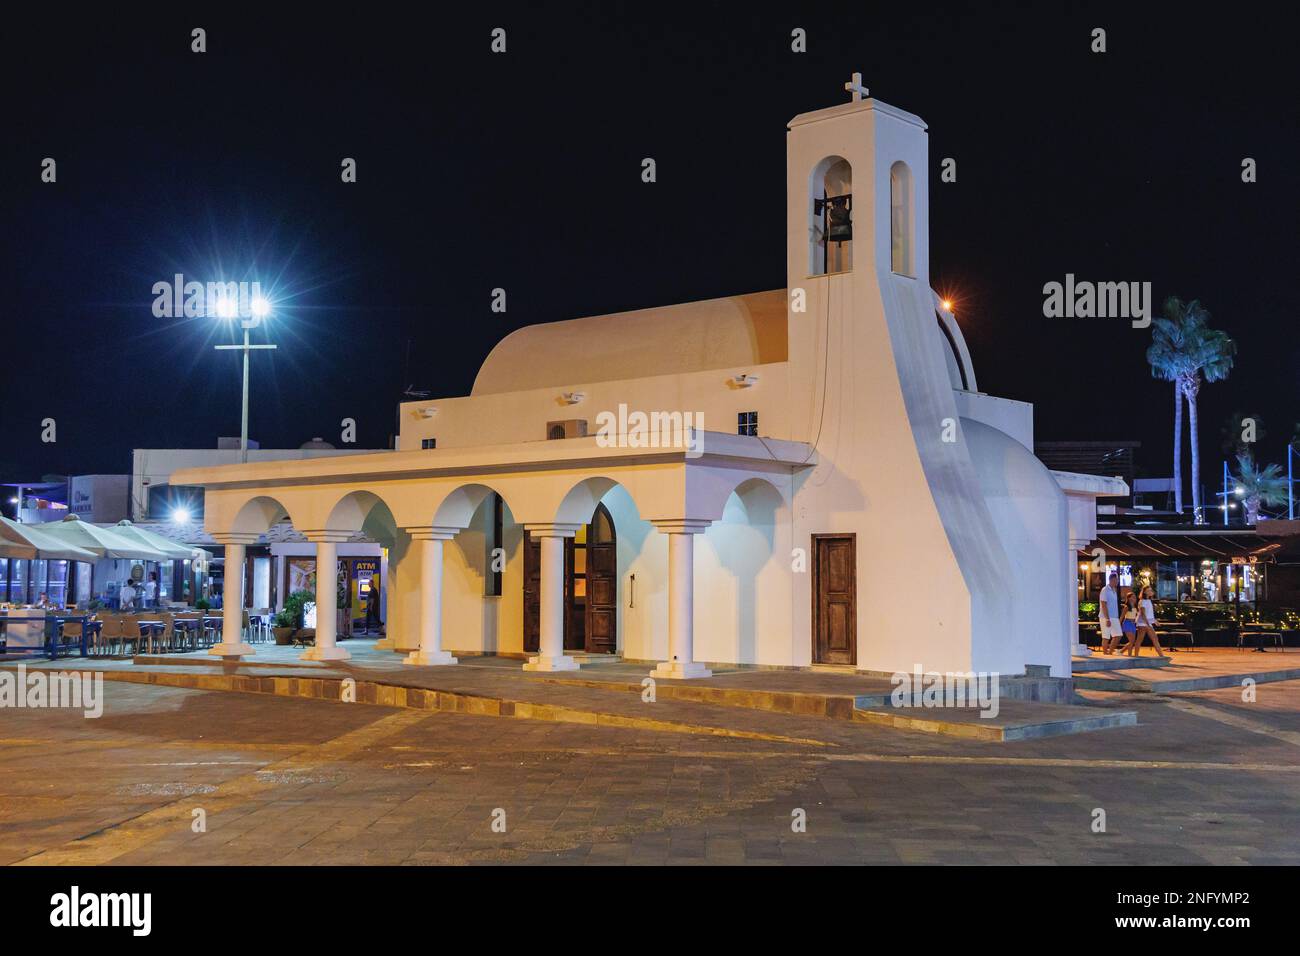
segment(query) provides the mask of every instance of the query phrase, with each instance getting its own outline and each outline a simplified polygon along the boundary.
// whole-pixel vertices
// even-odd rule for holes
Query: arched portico
[[[786,502],[793,471],[814,464],[815,454],[803,444],[701,431],[693,448],[663,447],[629,449],[584,438],[506,446],[420,451],[194,469],[176,475],[176,480],[205,487],[207,530],[239,548],[288,514],[297,530],[317,545],[319,607],[332,607],[338,544],[361,531],[389,533],[402,558],[390,581],[390,622],[396,617],[407,636],[418,635],[419,647],[406,658],[412,665],[453,664],[457,659],[443,647],[445,545],[467,529],[491,494],[501,495],[517,525],[539,544],[539,653],[524,666],[531,670],[575,669],[578,665],[563,649],[564,542],[592,520],[602,500],[617,485],[633,504],[639,518],[667,536],[667,621],[667,658],[654,672],[658,677],[685,678],[709,673],[693,659],[694,537],[722,517],[731,493],[749,481],[765,482]],[[303,656],[315,659],[346,659],[347,652],[335,644],[331,616],[321,615],[317,647]],[[237,654],[253,653],[247,646],[238,646]]]

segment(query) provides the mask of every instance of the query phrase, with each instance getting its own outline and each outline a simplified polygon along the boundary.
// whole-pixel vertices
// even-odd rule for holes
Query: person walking
[[[1139,612],[1137,620],[1136,639],[1131,652],[1132,656],[1139,656],[1141,648],[1145,638],[1149,637],[1157,656],[1165,656],[1166,652],[1161,646],[1155,629],[1157,622],[1153,604],[1153,592],[1151,586],[1146,586],[1142,589],[1138,605]]]
[[[1121,654],[1133,654],[1136,643],[1137,622],[1140,614],[1140,609],[1136,592],[1130,591],[1125,597],[1121,618],[1121,630],[1126,640],[1125,644],[1119,649]]]
[[[1100,590],[1098,606],[1100,632],[1103,654],[1108,655],[1112,653],[1122,631],[1118,596],[1119,576],[1117,572],[1112,572],[1108,578],[1108,583]]]

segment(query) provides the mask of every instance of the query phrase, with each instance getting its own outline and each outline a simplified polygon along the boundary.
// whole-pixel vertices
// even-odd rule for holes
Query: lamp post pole
[[[1223,527],[1227,528],[1227,458],[1223,462]],[[244,352],[244,362],[247,362],[248,352]],[[247,389],[247,379],[244,385]]]
[[[1288,486],[1288,518],[1292,520],[1295,518],[1294,499],[1294,486],[1292,474],[1292,460],[1294,452],[1294,444],[1288,443],[1287,449],[1288,453],[1287,460]]]
[[[256,345],[250,344],[250,330],[260,324],[262,318],[269,314],[269,305],[261,300],[253,302],[253,318],[249,320],[242,320],[243,338],[243,345],[216,345],[215,350],[241,350],[243,354],[242,359],[242,389],[240,451],[240,463],[247,463],[247,457],[249,396],[249,354],[252,349],[277,349],[276,344],[264,344]]]

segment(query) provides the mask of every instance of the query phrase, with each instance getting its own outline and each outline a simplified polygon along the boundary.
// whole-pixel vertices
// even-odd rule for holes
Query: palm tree
[[[1156,318],[1152,327],[1152,343],[1146,354],[1153,376],[1173,383],[1174,414],[1173,467],[1175,509],[1181,516],[1183,509],[1183,487],[1181,466],[1182,412],[1182,394],[1180,390],[1180,381],[1186,370],[1185,356],[1187,352],[1185,310],[1182,301],[1170,296],[1163,305],[1164,317]]]
[[[1212,383],[1225,379],[1232,369],[1236,347],[1235,341],[1224,332],[1209,327],[1210,314],[1194,301],[1188,305],[1188,311],[1201,317],[1197,322],[1191,357],[1195,372],[1184,383],[1183,388],[1188,404],[1188,417],[1194,521],[1198,524],[1205,523],[1201,499],[1197,397],[1202,381]]]
[[[1261,505],[1277,505],[1286,501],[1286,481],[1281,477],[1282,469],[1280,465],[1270,464],[1261,469],[1255,463],[1252,457],[1249,453],[1238,455],[1238,474],[1234,476],[1245,509],[1247,526],[1257,524]]]
[[[1202,383],[1223,380],[1231,370],[1236,346],[1232,339],[1223,332],[1209,328],[1210,313],[1197,301],[1185,302],[1176,297],[1168,297],[1163,306],[1164,315],[1153,322],[1153,341],[1146,354],[1153,376],[1173,383],[1175,407],[1174,461],[1175,507],[1182,514],[1181,436],[1182,430],[1182,401],[1187,401],[1191,454],[1191,470],[1194,521],[1199,524],[1204,520],[1201,502],[1197,396]]]

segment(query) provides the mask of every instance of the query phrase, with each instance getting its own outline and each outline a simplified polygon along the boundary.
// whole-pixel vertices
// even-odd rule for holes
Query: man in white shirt
[[[1110,573],[1107,585],[1102,588],[1099,597],[1099,620],[1103,654],[1111,654],[1122,632],[1118,596],[1119,574]]]
[[[151,572],[149,579],[143,585],[143,606],[150,609],[156,607],[156,602],[158,585],[156,572]]]
[[[121,610],[126,611],[132,610],[136,595],[136,591],[132,584],[132,580],[128,579],[119,590],[119,605]]]

